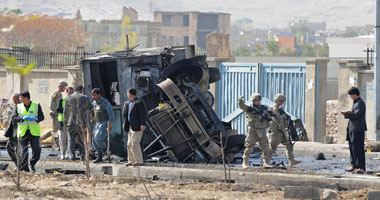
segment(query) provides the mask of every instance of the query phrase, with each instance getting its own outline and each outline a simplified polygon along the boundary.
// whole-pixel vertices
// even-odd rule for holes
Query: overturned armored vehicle
[[[97,54],[81,61],[81,66],[86,94],[90,95],[92,88],[100,88],[103,92],[103,96],[111,102],[116,116],[110,136],[111,144],[111,153],[121,156],[125,156],[122,140],[124,135],[122,128],[122,106],[124,101],[128,100],[126,89],[134,86],[137,90],[137,95],[145,104],[148,114],[148,121],[149,127],[144,133],[141,144],[146,159],[161,157],[165,157],[169,160],[177,162],[221,162],[223,153],[227,161],[232,161],[235,154],[244,147],[245,136],[234,134],[229,124],[220,121],[213,110],[214,97],[208,90],[210,84],[220,80],[220,71],[216,68],[208,68],[205,56],[195,56],[194,45],[179,47],[166,47],[125,51]]]

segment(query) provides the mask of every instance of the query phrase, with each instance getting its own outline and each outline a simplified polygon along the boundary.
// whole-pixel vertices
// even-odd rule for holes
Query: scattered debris
[[[319,153],[315,156],[315,160],[326,160],[325,155],[324,154],[320,152],[321,153]]]
[[[58,187],[65,187],[70,185],[70,183],[66,181],[63,181],[65,182],[60,182],[62,183],[58,184]]]
[[[366,145],[366,150],[370,150],[372,152],[380,152],[380,142],[368,142]]]
[[[338,123],[337,119],[338,115],[338,101],[336,100],[330,100],[326,102],[326,136],[327,140],[328,144],[337,143],[338,135]]]
[[[5,170],[8,168],[9,164],[5,163],[6,164],[0,163],[0,170],[4,171]]]
[[[323,192],[323,199],[326,200],[335,199],[337,198],[338,192],[334,190],[329,189],[325,189]]]

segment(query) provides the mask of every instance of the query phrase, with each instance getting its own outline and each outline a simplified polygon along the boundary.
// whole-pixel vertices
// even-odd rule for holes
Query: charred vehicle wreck
[[[148,114],[148,123],[150,128],[145,131],[141,144],[146,160],[161,155],[166,155],[167,160],[178,162],[203,162],[214,163],[222,161],[222,148],[226,161],[231,161],[235,158],[235,154],[244,148],[245,136],[236,134],[228,123],[220,121],[213,109],[214,97],[208,90],[210,84],[220,80],[220,71],[216,68],[208,68],[206,61],[206,56],[195,56],[194,45],[178,47],[167,47],[132,50],[108,53],[100,53],[82,60],[81,67],[86,95],[90,95],[92,88],[99,88],[104,92],[103,96],[110,101],[115,112],[114,128],[110,133],[110,147],[112,155],[126,156],[123,146],[122,113],[123,102],[127,100],[127,89],[134,86],[137,90],[137,95],[145,104]]]

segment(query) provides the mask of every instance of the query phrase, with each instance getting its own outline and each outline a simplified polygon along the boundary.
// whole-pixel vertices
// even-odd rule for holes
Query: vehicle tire
[[[245,140],[246,136],[244,135],[230,135],[227,140],[226,149],[232,148],[237,146],[243,148],[244,148]]]
[[[244,145],[246,136],[244,135],[232,135],[228,137],[226,146],[225,151],[225,161],[228,163],[232,163],[235,158],[235,154],[236,154],[242,150],[244,149]]]
[[[209,74],[209,83],[214,83],[220,80],[221,78],[221,74],[219,68],[214,67],[210,67],[208,68]]]

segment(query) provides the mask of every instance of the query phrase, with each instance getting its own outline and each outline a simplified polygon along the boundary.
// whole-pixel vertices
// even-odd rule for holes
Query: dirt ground
[[[120,178],[109,176],[92,176],[88,182],[84,175],[43,174],[22,173],[22,191],[18,192],[12,179],[15,177],[15,172],[0,172],[0,199],[102,199],[150,199],[149,194],[152,199],[219,199],[229,199],[283,199],[283,189],[279,187],[255,184],[254,185],[242,184],[213,183],[197,182],[171,182],[165,181],[141,180],[126,178]],[[339,199],[367,199],[368,190],[377,188],[370,188],[360,190],[339,192]]]

